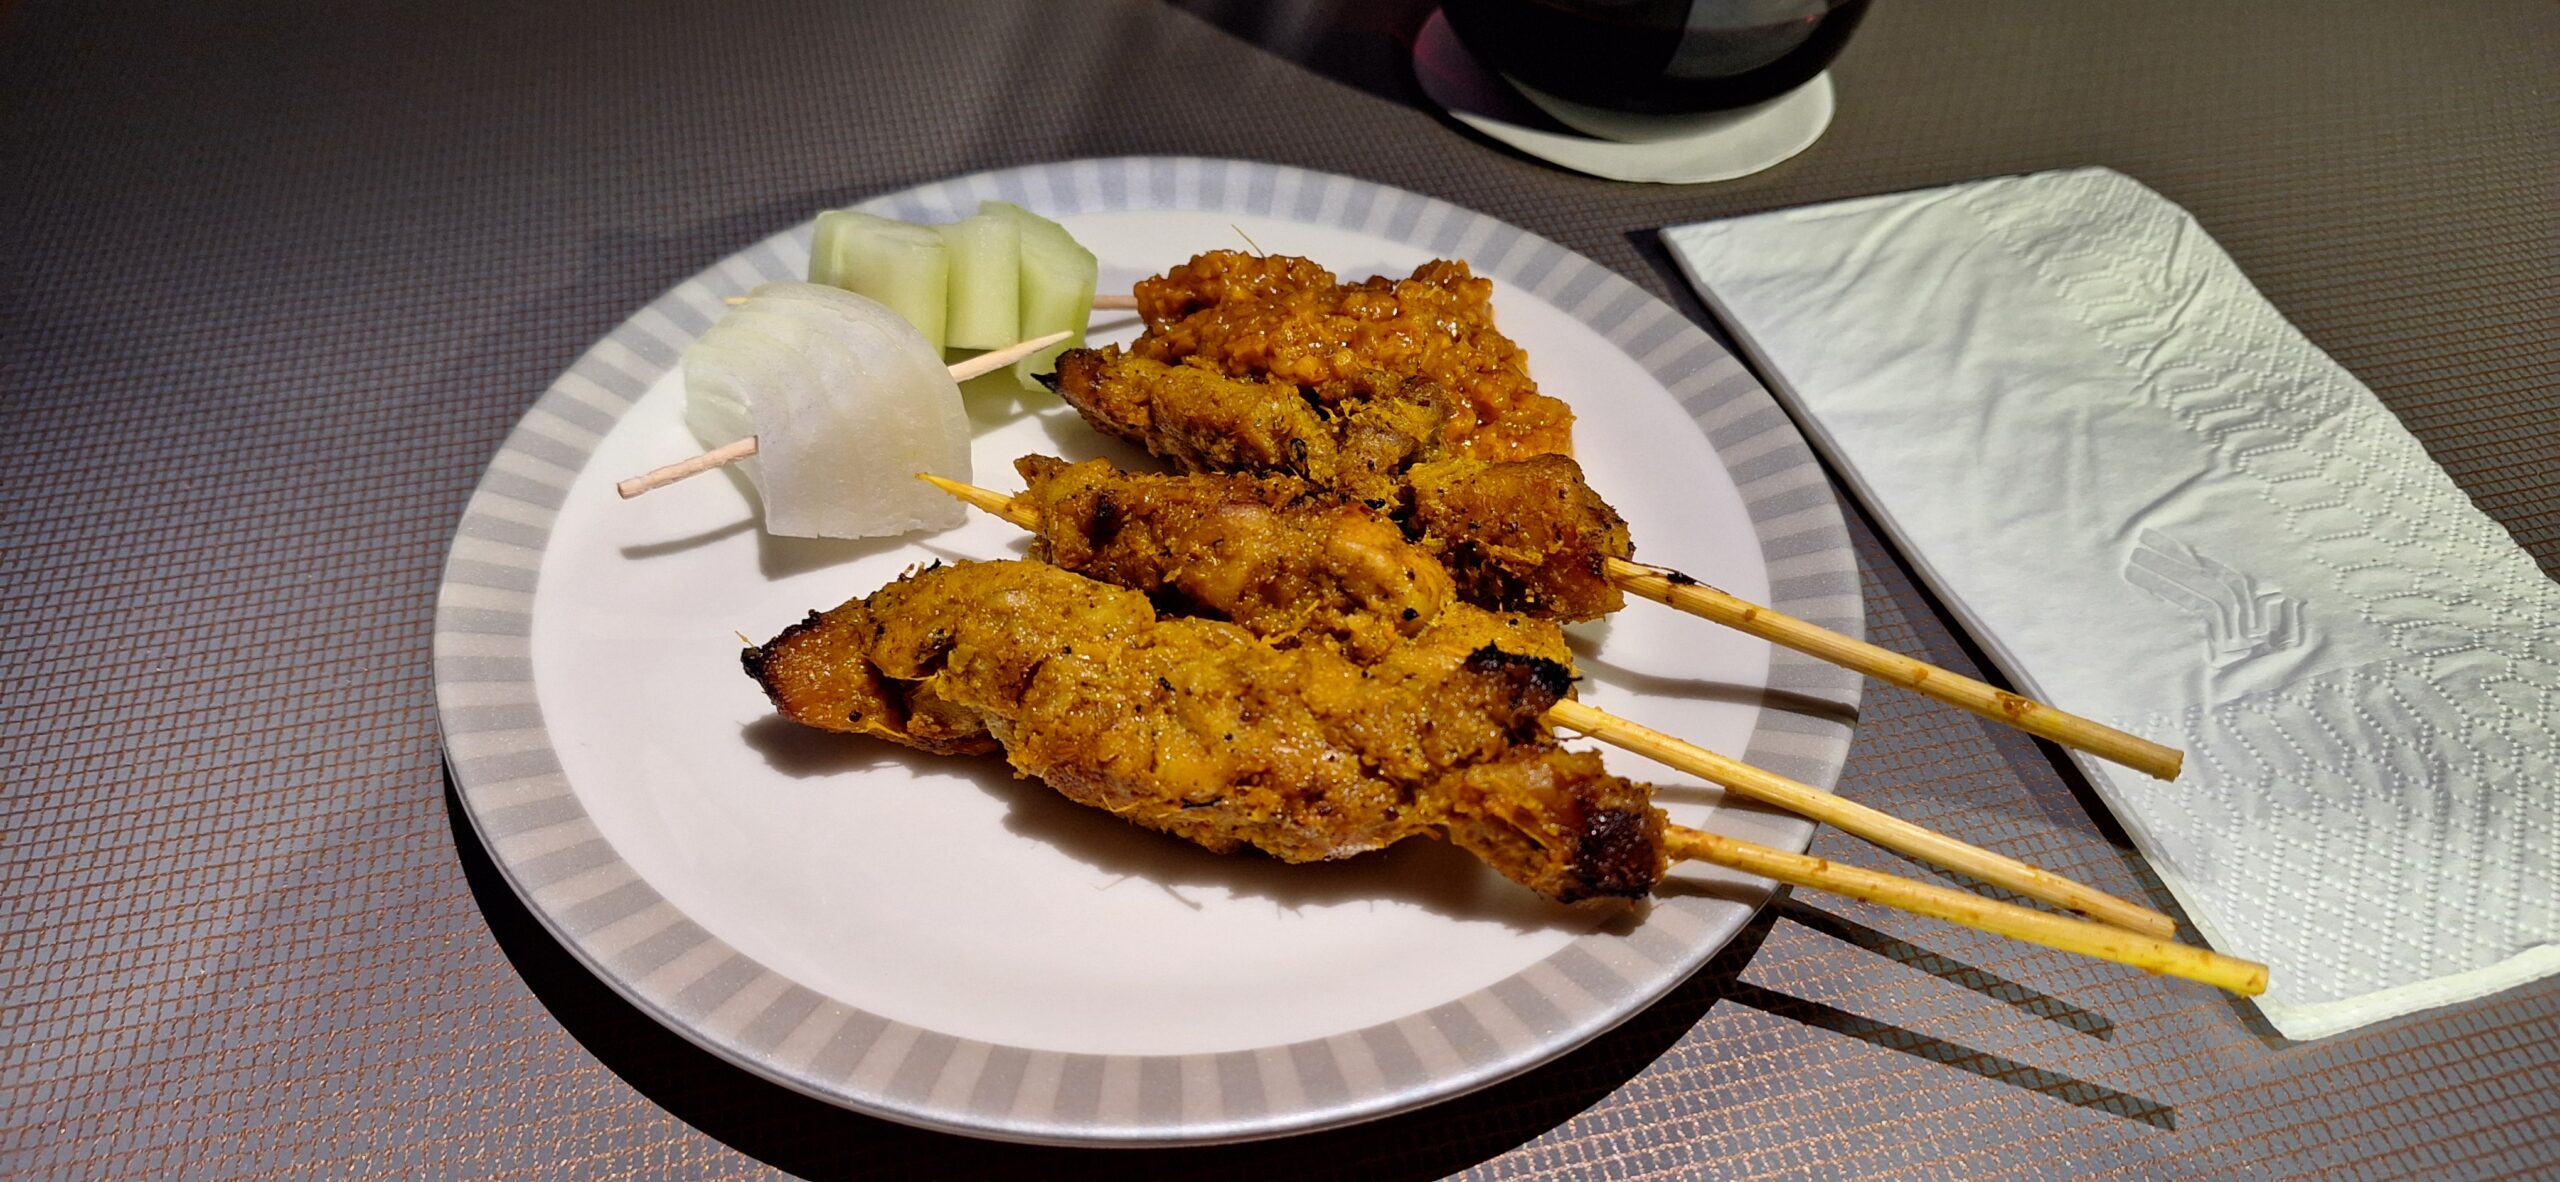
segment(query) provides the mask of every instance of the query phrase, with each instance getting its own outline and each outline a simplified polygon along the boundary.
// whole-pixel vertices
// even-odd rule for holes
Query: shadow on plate
[[[1284,912],[1371,902],[1403,903],[1460,921],[1496,923],[1517,931],[1605,931],[1641,918],[1643,904],[1567,908],[1549,903],[1505,880],[1469,855],[1441,841],[1409,840],[1380,852],[1338,862],[1293,865],[1255,854],[1223,855],[1131,825],[1098,810],[1074,803],[1035,781],[1017,779],[997,760],[937,757],[854,736],[827,733],[769,716],[746,725],[741,736],[774,769],[797,779],[896,765],[916,775],[954,779],[954,790],[978,790],[1004,806],[1007,831],[1065,854],[1109,879],[1152,885],[1197,910],[1202,893],[1264,902]]]
[[[757,528],[757,520],[751,516],[720,526],[686,535],[665,538],[657,541],[627,545],[620,552],[626,560],[640,561],[684,553]]]
[[[907,536],[855,539],[778,536],[761,530],[762,512],[759,496],[742,472],[730,468],[718,474],[737,487],[745,516],[717,527],[624,546],[619,551],[628,560],[640,561],[689,552],[752,531],[756,534],[758,568],[766,579],[777,580],[848,564],[906,545]],[[696,479],[715,479],[707,474]]]
[[[1698,678],[1670,677],[1636,671],[1600,658],[1577,637],[1570,636],[1575,652],[1575,662],[1587,676],[1593,676],[1613,687],[1657,697],[1744,705],[1852,726],[1858,721],[1857,708],[1816,696],[1790,691]]]
[[[809,1178],[1122,1178],[1138,1171],[1151,1178],[1232,1180],[1344,1175],[1380,1179],[1437,1179],[1502,1154],[1558,1126],[1619,1088],[1677,1044],[1735,980],[1776,919],[1764,911],[1706,967],[1656,1004],[1583,1047],[1521,1076],[1425,1109],[1343,1129],[1238,1145],[1154,1150],[1078,1149],[1014,1145],[924,1130],[848,1111],[779,1086],[705,1052],[639,1010],[586,970],[531,914],[499,873],[469,823],[448,777],[447,803],[453,838],[468,885],[502,952],[556,1019],[597,1059],[649,1099],[689,1125],[769,1165]]]

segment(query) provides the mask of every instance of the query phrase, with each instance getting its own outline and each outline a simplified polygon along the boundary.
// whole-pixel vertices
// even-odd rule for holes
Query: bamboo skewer
[[[2177,923],[2168,916],[2018,860],[1970,844],[1837,795],[1742,762],[1569,699],[1556,703],[1545,715],[1552,724],[1696,775],[1734,792],[1838,828],[1871,843],[2053,905],[2105,925],[2161,939],[2174,937]]]
[[[1611,558],[1605,560],[1608,579],[1621,589],[1886,682],[1903,687],[2039,737],[2113,761],[2163,780],[2175,780],[2183,761],[2182,752],[1885,649],[1751,603],[1667,569]]]
[[[1545,715],[1548,722],[1702,777],[1741,795],[1772,804],[1836,827],[1875,844],[2069,910],[2111,926],[2164,939],[2175,933],[2175,922],[2167,916],[2008,857],[1957,840],[1820,789],[1735,760],[1568,699],[1557,703]],[[1003,493],[922,473],[919,478],[982,510],[1023,528],[1037,528],[1036,511]]]
[[[619,498],[627,500],[647,492],[729,464],[756,454],[759,445],[757,436],[749,436],[677,463],[663,466],[641,475],[625,479],[615,484]]]
[[[2241,996],[2256,996],[2267,987],[2266,965],[2099,924],[2038,911],[1931,884],[1919,882],[1679,826],[1669,826],[1665,846],[1672,857],[1707,862],[1797,886],[1830,892],[2043,946],[2209,984]]]
[[[756,436],[745,437],[690,458],[618,482],[615,487],[619,497],[625,500],[757,454],[760,445]],[[948,367],[953,381],[964,381],[995,371],[1069,338],[1071,332],[1061,331],[974,356]]]

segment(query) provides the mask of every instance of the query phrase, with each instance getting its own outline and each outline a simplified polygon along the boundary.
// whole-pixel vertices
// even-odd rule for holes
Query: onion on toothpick
[[[803,283],[773,283],[758,287],[692,345],[683,356],[687,425],[706,446],[724,445],[751,436],[761,441],[754,459],[740,463],[763,501],[765,530],[783,536],[859,538],[952,528],[965,521],[966,509],[913,479],[920,470],[966,481],[970,472],[970,430],[958,387],[936,352],[909,322],[878,302],[837,288]]]

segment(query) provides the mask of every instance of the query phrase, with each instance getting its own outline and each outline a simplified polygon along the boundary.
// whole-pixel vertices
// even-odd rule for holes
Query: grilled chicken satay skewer
[[[1363,500],[1380,494],[1351,487],[1379,474],[1376,428],[1399,425],[1380,406],[1395,398],[1341,398],[1338,389],[1376,385],[1368,370],[1390,370],[1407,390],[1435,395],[1440,413],[1408,455],[1418,468],[1458,459],[1507,460],[1569,450],[1570,409],[1536,390],[1519,347],[1496,329],[1490,284],[1457,261],[1433,261],[1404,279],[1375,278],[1346,285],[1307,259],[1213,250],[1135,285],[1133,301],[1146,330],[1130,347],[1130,360],[1205,375],[1272,380],[1229,384],[1228,396],[1259,386],[1266,396],[1226,422],[1168,422],[1157,410],[1197,413],[1204,405],[1119,407],[1060,389],[1095,426],[1193,466],[1210,455],[1182,456],[1185,444],[1208,443],[1222,430],[1284,444],[1270,428],[1296,416],[1302,427],[1284,447],[1341,441],[1338,479],[1320,481]],[[2160,778],[2174,779],[2183,760],[2180,752],[1735,598],[1670,571],[1641,566],[1622,544],[1591,560],[1589,575],[1623,589]],[[1256,465],[1248,447],[1209,467],[1281,467],[1306,458],[1287,450],[1266,453]],[[1353,411],[1304,430],[1308,412]],[[1078,375],[1063,356],[1058,377],[1070,382]]]
[[[617,495],[626,500],[758,454],[758,437],[750,435],[690,458],[617,482]],[[965,381],[1000,369],[1068,338],[1072,334],[1062,331],[987,352],[948,367],[953,381]]]
[[[1109,583],[1185,601],[1285,644],[1302,634],[1324,634],[1358,659],[1390,649],[1433,625],[1442,612],[1467,605],[1452,597],[1452,580],[1437,561],[1369,509],[1323,495],[1298,481],[1218,475],[1168,476],[1117,473],[1100,460],[1076,465],[1036,457],[1018,463],[1034,490],[1019,497],[926,475],[920,477],[968,503],[1040,535],[1035,556]],[[2164,939],[2176,933],[2172,918],[2025,863],[1948,837],[1823,790],[1720,755],[1571,700],[1559,700],[1543,715],[1546,722],[1652,758],[1742,794],[1832,825],[1876,844],[2124,929]]]
[[[2164,780],[2177,777],[2182,752],[1728,594],[1679,572],[1635,562],[1625,524],[1583,481],[1579,466],[1560,454],[1493,462],[1446,454],[1443,424],[1467,408],[1433,383],[1381,374],[1308,386],[1233,378],[1204,365],[1168,364],[1108,349],[1071,351],[1061,357],[1052,386],[1097,430],[1141,445],[1189,471],[1280,472],[1301,476],[1354,499],[1401,506],[1425,541],[1468,580],[1470,596],[1493,605],[1580,620],[1613,611],[1632,593]]]
[[[806,621],[744,654],[746,667],[786,718],[950,754],[1002,751],[1019,773],[1040,777],[1067,797],[1223,853],[1249,845],[1287,861],[1335,860],[1418,836],[1446,838],[1518,882],[1559,901],[1650,893],[1672,859],[1696,859],[2251,995],[2264,989],[2265,967],[2212,952],[1669,824],[1641,787],[1605,773],[1594,754],[1561,750],[1536,720],[1571,688],[1558,644],[1521,639],[1492,613],[1458,611],[1366,666],[1325,645],[1280,650],[1232,623],[1157,615],[1146,597],[1035,561],[939,565]]]

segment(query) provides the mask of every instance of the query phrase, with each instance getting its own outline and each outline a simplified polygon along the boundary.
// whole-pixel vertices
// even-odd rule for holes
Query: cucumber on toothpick
[[[951,271],[949,289],[946,347],[980,350],[1002,348],[1020,340],[1020,234],[1015,220],[1007,216],[980,214],[952,224],[932,227],[949,246]]]
[[[1034,376],[1052,371],[1059,353],[1082,344],[1098,277],[1098,261],[1059,224],[1009,202],[984,201],[974,216],[949,225],[918,225],[851,210],[825,211],[816,220],[809,280],[867,296],[904,315],[949,361],[1062,331],[1073,334],[1065,343],[1039,352],[1004,371],[975,378],[966,388],[983,393],[1038,389]]]
[[[1015,363],[1013,377],[1026,389],[1036,388],[1035,375],[1054,371],[1056,357],[1067,349],[1083,346],[1098,280],[1098,261],[1093,253],[1076,242],[1061,225],[1010,203],[990,200],[980,203],[979,216],[998,215],[1015,220],[1019,238],[1019,339],[1029,340],[1062,330],[1073,334],[1067,340]]]
[[[842,288],[870,298],[905,317],[938,353],[945,345],[950,296],[951,252],[942,235],[927,227],[853,210],[831,210],[818,214],[809,267],[809,282]]]

